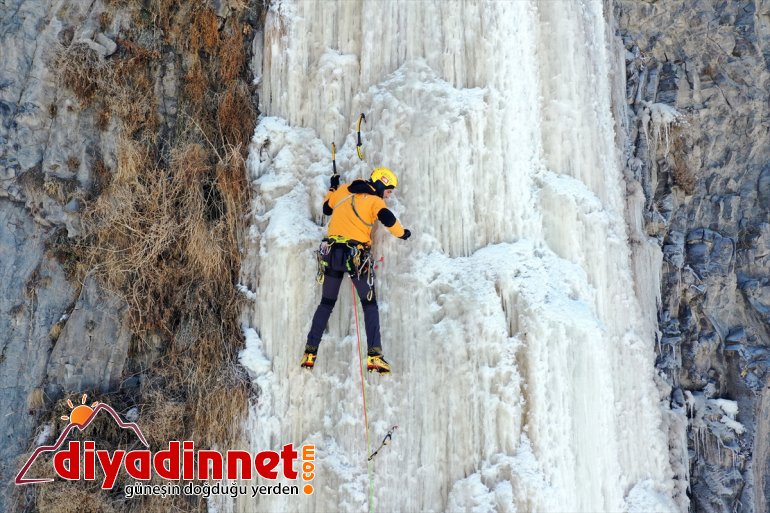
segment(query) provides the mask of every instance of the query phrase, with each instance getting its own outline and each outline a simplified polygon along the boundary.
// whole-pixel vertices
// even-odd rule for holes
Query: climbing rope
[[[353,303],[355,315],[355,321],[358,344],[358,350],[360,366],[359,370],[360,374],[364,416],[367,450],[368,454],[371,450],[371,445],[367,409],[366,390],[363,370],[364,366],[363,357],[361,349],[361,341],[359,323],[358,306],[355,285],[351,282],[351,286],[353,298]],[[373,513],[373,475],[374,467],[370,457],[368,462],[368,470],[370,490],[369,497],[369,512]]]

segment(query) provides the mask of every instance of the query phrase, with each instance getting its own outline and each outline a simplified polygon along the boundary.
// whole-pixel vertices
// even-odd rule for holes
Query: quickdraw
[[[399,427],[395,424],[387,433],[379,447],[370,455],[367,461],[371,461],[378,453],[384,446],[388,445],[389,442],[392,441],[392,436],[394,432]]]
[[[365,275],[367,285],[369,289],[367,295],[367,301],[373,300],[375,275],[374,270],[374,265],[369,247],[361,247],[348,245],[351,249],[351,255],[348,261],[348,270],[352,277],[354,274],[357,279],[361,279]]]

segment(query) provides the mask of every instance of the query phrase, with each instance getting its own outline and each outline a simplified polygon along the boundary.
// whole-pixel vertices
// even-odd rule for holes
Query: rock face
[[[100,288],[93,279],[89,278],[82,287],[80,296],[72,312],[60,321],[63,327],[50,354],[47,371],[46,395],[53,397],[61,397],[65,391],[87,390],[97,388],[102,392],[107,392],[118,388],[127,356],[131,333],[124,303],[118,298]]]
[[[770,494],[767,409],[770,404],[767,369],[770,362],[770,338],[767,326],[770,319],[770,219],[770,158],[767,93],[770,77],[770,1],[686,0],[682,2],[617,0],[615,14],[626,51],[627,100],[632,143],[628,150],[629,174],[643,186],[646,208],[646,232],[657,238],[663,250],[662,301],[659,307],[660,335],[658,365],[672,389],[671,408],[686,416],[692,511],[719,511],[766,512]]]
[[[50,63],[62,39],[85,36],[96,24],[95,11],[86,9],[85,3],[75,2],[67,9],[59,2],[34,2],[10,1],[0,7],[0,123],[0,259],[3,278],[0,282],[0,330],[3,334],[0,361],[0,408],[18,415],[0,415],[0,474],[3,486],[0,495],[0,510],[7,511],[10,487],[17,470],[16,458],[27,449],[36,421],[33,415],[40,404],[39,391],[45,382],[59,391],[48,399],[59,399],[63,390],[108,386],[113,375],[120,375],[127,348],[125,338],[116,325],[101,325],[95,334],[108,340],[123,339],[123,344],[115,347],[109,378],[102,369],[104,362],[81,368],[79,360],[73,359],[67,372],[58,367],[66,360],[64,353],[88,350],[75,340],[74,328],[64,328],[69,333],[57,339],[63,344],[57,347],[56,338],[78,296],[77,287],[68,280],[61,265],[46,248],[57,227],[76,233],[78,207],[74,193],[77,188],[87,186],[90,180],[87,164],[101,148],[98,132],[91,121],[86,123],[74,97],[60,89]],[[103,314],[117,319],[120,315],[119,304],[107,301],[101,304]],[[98,293],[91,285],[84,294],[96,303]],[[62,355],[50,360],[51,353]]]
[[[154,342],[128,354],[133,338],[127,303],[104,289],[89,275],[80,281],[73,271],[78,262],[67,246],[83,232],[82,214],[85,204],[99,196],[116,171],[119,137],[138,139],[140,147],[155,147],[167,166],[172,142],[185,130],[179,116],[183,94],[187,96],[187,119],[208,111],[219,112],[212,121],[223,141],[236,147],[232,113],[255,115],[237,103],[244,96],[249,104],[246,63],[261,7],[234,0],[191,3],[172,0],[162,2],[10,0],[0,3],[0,274],[0,389],[0,408],[15,415],[0,415],[0,511],[45,509],[30,498],[13,498],[13,480],[18,470],[18,456],[27,453],[42,417],[64,398],[87,392],[131,395],[143,385],[143,376],[124,379],[127,372],[147,368],[159,355],[157,335],[144,338]],[[122,82],[126,96],[104,101],[110,89],[101,85]],[[208,86],[213,79],[224,88],[236,84],[225,92]],[[253,130],[253,119],[250,127],[237,134],[248,140]],[[219,166],[220,174],[236,168]],[[190,97],[198,102],[192,110]]]

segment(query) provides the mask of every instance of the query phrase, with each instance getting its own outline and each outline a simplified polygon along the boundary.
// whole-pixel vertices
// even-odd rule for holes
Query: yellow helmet
[[[390,189],[394,188],[398,185],[398,181],[397,177],[394,172],[387,168],[383,167],[378,167],[374,169],[371,175],[370,180],[374,182],[380,181],[384,185],[386,189]]]

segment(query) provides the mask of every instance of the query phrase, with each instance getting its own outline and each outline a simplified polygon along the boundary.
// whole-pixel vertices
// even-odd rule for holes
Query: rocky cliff
[[[770,225],[768,221],[770,190],[768,95],[770,55],[770,1],[630,1],[615,1],[615,14],[625,49],[629,137],[631,142],[627,150],[629,183],[642,184],[646,209],[646,233],[656,238],[663,250],[662,297],[659,307],[658,366],[671,388],[671,408],[686,419],[692,510],[702,512],[766,512],[770,490],[768,478],[768,386],[770,298]]]
[[[91,486],[16,489],[12,484],[23,455],[33,446],[53,441],[64,426],[62,399],[78,400],[81,393],[96,394],[129,417],[143,418],[151,445],[191,436],[208,446],[238,438],[237,422],[221,422],[245,413],[250,384],[234,361],[243,342],[238,321],[241,300],[237,289],[240,233],[247,189],[243,161],[256,118],[256,97],[248,65],[254,36],[263,16],[261,4],[230,0],[187,2],[173,0],[133,1],[8,0],[0,5],[0,332],[4,333],[0,353],[0,408],[7,413],[0,416],[1,511],[98,511],[125,510],[118,499],[98,492]],[[106,423],[93,431],[106,446],[118,447],[130,443]],[[134,501],[132,511],[169,510],[170,502]],[[203,501],[177,498],[175,506],[188,511],[203,507]]]

